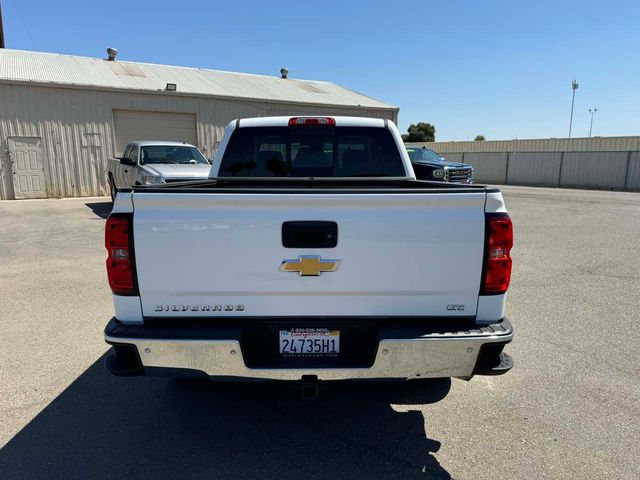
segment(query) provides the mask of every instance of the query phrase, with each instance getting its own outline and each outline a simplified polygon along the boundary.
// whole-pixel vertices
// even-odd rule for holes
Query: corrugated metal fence
[[[451,161],[468,163],[474,165],[476,180],[480,183],[589,188],[640,191],[640,149],[621,151],[475,151],[458,152],[458,148],[449,148],[453,142],[443,143],[410,144],[415,146],[422,145],[431,148]],[[486,142],[470,142],[478,145]]]
[[[590,137],[531,139],[473,141],[435,142],[420,143],[411,145],[423,145],[434,150],[449,153],[476,152],[565,152],[588,151],[640,151],[640,136],[611,136],[609,137]]]

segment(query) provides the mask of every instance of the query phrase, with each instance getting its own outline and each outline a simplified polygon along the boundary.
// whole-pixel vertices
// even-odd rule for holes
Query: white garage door
[[[138,111],[118,110],[113,110],[116,145],[116,155],[120,155],[123,151],[126,144],[132,141],[140,140],[181,141],[192,144],[197,146],[196,115],[194,114]]]

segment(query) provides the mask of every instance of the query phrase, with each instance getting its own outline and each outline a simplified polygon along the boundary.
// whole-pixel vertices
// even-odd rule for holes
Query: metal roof
[[[0,49],[0,83],[21,83],[103,90],[119,90],[161,93],[168,95],[177,95],[226,97],[265,101],[302,103],[324,105],[359,106],[378,109],[393,110],[397,108],[330,82],[304,80],[194,68],[122,61],[109,61],[102,59],[50,53]],[[177,84],[177,92],[165,92],[166,83]]]

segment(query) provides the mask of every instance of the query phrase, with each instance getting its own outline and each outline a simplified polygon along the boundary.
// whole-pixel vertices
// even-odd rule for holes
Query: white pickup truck
[[[115,375],[196,375],[217,379],[335,380],[344,379],[406,379],[505,374],[513,363],[503,348],[513,337],[513,328],[503,313],[511,272],[512,225],[498,188],[417,180],[395,124],[386,120],[343,117],[270,117],[238,120],[230,123],[220,144],[208,180],[120,189],[106,226],[107,269],[116,312],[104,331],[105,341],[114,347],[105,365]]]
[[[118,189],[138,185],[146,185],[208,178],[210,170],[210,164],[195,146],[180,142],[154,141],[138,141],[127,144],[121,157],[116,157],[108,159],[107,178],[112,200],[114,199]]]

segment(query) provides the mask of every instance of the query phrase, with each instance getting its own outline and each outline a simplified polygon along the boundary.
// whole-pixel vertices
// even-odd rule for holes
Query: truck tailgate
[[[214,192],[182,193],[134,192],[134,248],[143,313],[145,317],[209,317],[240,316],[260,317],[317,316],[472,316],[476,313],[482,266],[485,224],[484,213],[485,191],[476,192],[426,193],[218,193]],[[283,244],[282,225],[289,221],[333,221],[338,225],[337,244],[334,248],[286,248]],[[290,260],[295,264],[301,255],[321,256],[321,261],[340,260],[336,270],[322,273],[318,276],[302,276],[294,271],[280,271],[282,261]]]

